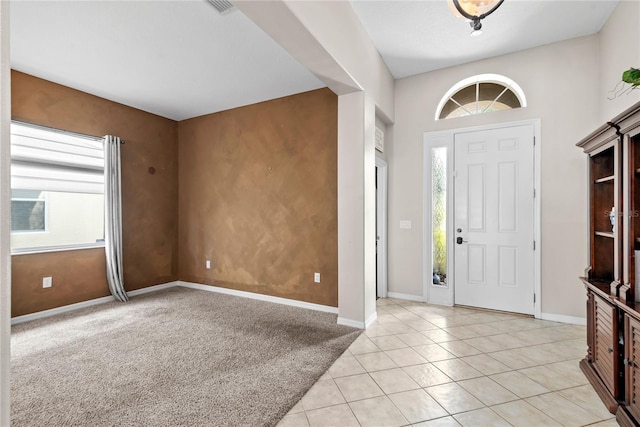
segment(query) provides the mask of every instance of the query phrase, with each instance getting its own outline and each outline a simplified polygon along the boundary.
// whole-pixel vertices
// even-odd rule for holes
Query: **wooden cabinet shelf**
[[[613,183],[615,177],[613,174],[612,176],[608,176],[601,178],[595,180],[595,183],[598,184],[602,183],[606,183],[610,182]]]
[[[587,290],[587,354],[580,367],[599,396],[611,413],[615,414],[619,424],[625,426],[636,426],[640,425],[640,365],[633,361],[640,360],[640,292],[635,291],[640,284],[635,282],[637,261],[640,269],[640,257],[635,257],[636,248],[640,249],[640,147],[640,101],[625,112],[603,125],[577,144],[588,156],[590,191],[589,215],[590,231],[590,243],[588,277],[581,278]],[[611,212],[615,212],[615,227],[613,231],[610,218]]]
[[[608,238],[612,238],[612,240],[615,236],[616,235],[612,232],[604,232],[596,231],[595,234],[597,236]]]

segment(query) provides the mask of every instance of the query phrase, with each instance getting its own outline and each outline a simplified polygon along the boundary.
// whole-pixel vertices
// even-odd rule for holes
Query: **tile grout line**
[[[514,321],[522,323],[530,319],[521,317],[510,319],[506,316],[494,319],[488,319],[489,313],[481,311],[472,311],[466,308],[463,313],[456,314],[455,308],[435,309],[431,319],[443,319],[437,323],[446,325],[440,326],[419,315],[407,307],[431,307],[410,302],[406,304],[399,304],[392,300],[388,300],[379,306],[379,313],[391,316],[390,322],[382,321],[382,316],[371,329],[379,327],[381,334],[370,336],[364,332],[360,339],[368,341],[376,350],[366,349],[361,353],[354,353],[347,349],[340,357],[352,357],[358,367],[366,373],[368,378],[383,394],[374,398],[385,397],[390,401],[395,409],[408,421],[404,413],[389,396],[414,390],[420,390],[424,392],[448,415],[419,422],[431,421],[448,418],[459,424],[456,416],[479,410],[489,409],[493,415],[508,423],[504,417],[493,409],[497,406],[517,402],[528,405],[539,413],[561,424],[561,419],[557,419],[551,414],[546,413],[528,400],[545,396],[551,397],[558,396],[571,401],[563,392],[583,387],[589,383],[582,383],[573,377],[570,368],[563,368],[562,364],[570,365],[571,360],[577,362],[582,356],[574,357],[579,351],[575,344],[578,340],[585,341],[579,335],[575,325],[565,325],[555,322],[535,323],[535,327],[528,327],[524,324],[522,329],[517,329],[513,326],[508,327],[509,331],[497,331],[489,334],[481,335],[465,338],[460,338],[446,330],[458,327],[462,328],[474,324],[499,327],[500,322]],[[428,388],[447,384],[454,384],[462,389],[481,404],[482,408],[452,413],[443,407],[439,400],[428,392]],[[545,357],[550,361],[545,362],[528,359],[535,365],[529,365],[525,362],[524,366],[508,365],[494,356],[499,353],[512,351],[516,353],[522,349],[538,350],[548,352],[548,348],[563,342],[568,343],[567,352],[546,353]],[[513,395],[515,399],[497,403],[490,406],[486,404],[461,383],[479,379],[487,379]],[[547,391],[540,393],[536,393],[526,397],[521,397],[513,391],[495,380],[493,376],[507,373],[517,373]],[[383,389],[381,384],[373,377],[373,373],[388,371],[399,368],[418,388],[388,393]],[[430,365],[446,378],[449,382],[423,387],[405,368],[423,365]],[[395,366],[382,369],[368,370],[357,357],[378,352],[390,359]],[[481,375],[468,377],[464,375],[455,380],[439,367],[436,363],[442,365],[448,362],[459,362],[477,371]],[[495,350],[485,351],[466,341],[487,339],[498,346],[502,345],[500,341],[494,341],[489,337],[504,336],[505,340],[513,340],[524,344]],[[509,370],[486,374],[478,369],[470,362],[463,359],[475,356],[484,356]],[[400,364],[387,353],[399,350],[409,350],[424,359],[425,363],[418,363]],[[454,357],[438,360],[430,360],[415,348],[434,344],[439,349]],[[349,377],[363,374],[352,374],[333,377],[328,369],[326,373],[333,382],[357,423],[362,425],[353,411],[350,403],[364,401],[371,398],[358,399],[348,402],[342,390],[336,383],[336,379]],[[469,323],[447,326],[446,319],[455,316],[473,316],[482,314],[481,321],[475,320]],[[603,412],[599,411],[592,411],[576,402],[572,402],[577,409],[599,420],[593,423],[605,422],[612,419],[613,415],[602,419]],[[465,355],[465,350],[454,353],[450,351],[445,343],[461,343],[479,352]],[[430,341],[430,344],[418,343],[411,344],[399,336],[416,333]],[[542,341],[530,344],[526,344],[524,340],[515,335],[528,332],[539,334]],[[559,386],[549,387],[544,384],[545,374],[553,378],[561,378]],[[432,325],[433,329],[420,330],[408,323],[413,322],[425,322]],[[423,332],[432,331],[432,335],[447,334],[444,338],[452,337],[452,340],[435,341]],[[537,380],[523,371],[544,368]],[[303,407],[307,421],[311,424],[307,415],[307,410]],[[385,327],[385,325],[394,324],[393,328]],[[394,347],[402,342],[403,347]],[[551,365],[559,365],[555,370]],[[385,344],[380,347],[376,342]],[[393,311],[386,311],[387,306]],[[410,318],[405,321],[400,317]],[[550,337],[542,338],[548,333]],[[410,341],[410,337],[403,337]],[[337,405],[330,405],[321,409]],[[400,324],[404,330],[399,329]],[[526,358],[525,353],[521,356]],[[386,340],[392,344],[385,343]],[[509,354],[503,357],[508,358]],[[416,319],[411,318],[416,315]]]

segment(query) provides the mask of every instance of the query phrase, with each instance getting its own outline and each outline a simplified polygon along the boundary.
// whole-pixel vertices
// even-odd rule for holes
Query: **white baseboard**
[[[365,322],[357,321],[350,319],[339,317],[338,316],[337,323],[338,325],[342,325],[360,329],[366,329],[366,327]]]
[[[377,319],[377,312],[374,312],[365,322],[365,329],[371,326]]]
[[[46,310],[15,317],[11,319],[11,324],[13,325],[29,321],[47,317],[83,308],[105,303],[115,301],[115,300],[112,296],[108,296],[90,300]]]
[[[330,313],[334,314],[338,314],[338,308],[329,306],[284,298],[237,290],[183,281],[177,281],[178,286],[207,291],[242,297],[286,305]]]
[[[47,317],[83,308],[115,301],[115,300],[112,296],[108,296],[81,302],[63,306],[15,317],[10,320],[12,325]],[[130,297],[147,293],[153,292],[172,287],[177,286],[179,282],[169,282],[167,283],[148,287],[128,292],[126,293]]]
[[[152,286],[143,288],[136,290],[127,292],[127,296],[131,297],[144,294],[166,289],[180,285],[178,281],[172,281],[174,282],[169,282],[162,284]]]
[[[377,312],[374,312],[365,322],[359,321],[354,320],[341,317],[338,317],[337,324],[356,328],[361,329],[366,329],[374,323],[377,319]]]
[[[424,302],[424,299],[422,295],[417,296],[417,295],[406,294],[402,293],[392,292],[388,292],[387,294],[389,298],[392,298],[405,300],[419,302]]]
[[[540,319],[544,320],[564,323],[571,324],[582,325],[586,325],[586,318],[569,316],[557,314],[549,313],[541,313]]]
[[[277,297],[236,290],[182,281],[175,281],[127,292],[128,296],[133,297],[144,294],[162,290],[177,286],[231,295],[303,308],[335,314],[338,314],[338,309],[334,307]],[[114,301],[116,300],[111,296],[108,296],[68,305],[12,318],[11,323],[12,325],[55,315],[83,308]],[[364,325],[360,321],[361,326],[355,326],[364,329]]]
[[[425,302],[428,304],[433,305],[437,305],[449,307],[454,307],[454,304],[451,302],[452,301],[435,299],[436,300],[430,300]]]

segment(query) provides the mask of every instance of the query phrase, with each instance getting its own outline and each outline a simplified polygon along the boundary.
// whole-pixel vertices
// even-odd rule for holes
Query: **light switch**
[[[320,273],[316,272],[315,274],[314,272],[314,282],[316,283],[320,283]]]

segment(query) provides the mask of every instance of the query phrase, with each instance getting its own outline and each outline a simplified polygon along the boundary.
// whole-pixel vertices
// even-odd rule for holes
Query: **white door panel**
[[[533,125],[524,125],[512,127],[455,134],[455,238],[455,304],[467,305],[528,314],[534,313],[534,256],[533,247],[534,225],[534,174]]]
[[[468,274],[468,282],[473,284],[480,285],[486,284],[485,276],[486,266],[486,245],[476,244],[467,244]]]
[[[486,169],[484,164],[468,165],[468,189],[467,193],[468,225],[468,231],[481,232],[485,230],[485,203]]]

